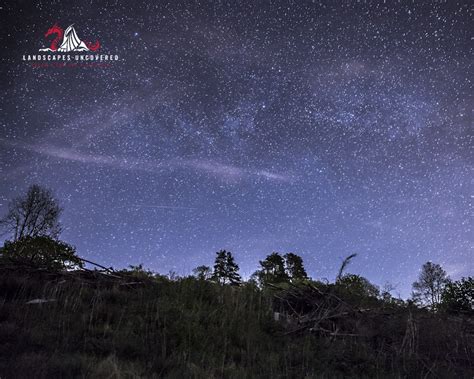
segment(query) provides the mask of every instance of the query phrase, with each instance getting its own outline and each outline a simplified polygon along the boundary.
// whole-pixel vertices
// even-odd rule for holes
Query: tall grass
[[[469,351],[441,351],[448,346],[457,346],[458,350],[467,349],[469,341],[463,341],[461,336],[451,342],[458,330],[450,330],[448,326],[440,331],[440,321],[434,318],[417,326],[416,355],[423,349],[427,349],[434,354],[430,361],[424,361],[418,356],[410,356],[390,345],[382,346],[373,339],[332,339],[305,333],[287,335],[284,323],[273,321],[272,295],[248,283],[240,287],[220,286],[210,282],[187,278],[172,281],[162,277],[134,285],[126,285],[84,282],[73,278],[65,279],[47,273],[23,274],[16,272],[4,272],[0,277],[0,378],[55,378],[86,377],[109,378],[276,378],[419,377],[437,375],[441,377],[472,377],[474,373],[472,363],[468,361]],[[399,324],[385,325],[386,329],[404,336],[407,322],[398,320]],[[43,304],[25,304],[35,298],[54,300]]]

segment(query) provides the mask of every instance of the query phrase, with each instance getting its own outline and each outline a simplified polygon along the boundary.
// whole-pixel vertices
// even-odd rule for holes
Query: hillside
[[[474,374],[472,351],[474,331],[472,317],[435,314],[401,303],[385,303],[375,298],[365,302],[364,306],[329,284],[309,283],[282,288],[274,287],[262,290],[250,282],[235,286],[221,285],[191,277],[172,279],[138,270],[116,272],[44,270],[29,266],[14,266],[2,262],[0,269],[0,378],[103,377],[114,378],[162,377],[171,378],[273,378],[422,377],[471,378]],[[315,322],[316,314],[327,323]],[[339,309],[341,314],[329,315]]]

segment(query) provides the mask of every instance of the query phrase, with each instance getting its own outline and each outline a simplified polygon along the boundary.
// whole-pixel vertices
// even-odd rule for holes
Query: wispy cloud
[[[134,205],[132,204],[130,205],[115,207],[115,209],[158,209],[179,210],[194,210],[198,208],[193,207],[178,206],[160,205]]]
[[[225,179],[240,179],[248,174],[246,170],[242,168],[236,166],[224,164],[217,162],[209,160],[203,160],[195,159],[193,160],[181,160],[180,163],[183,167],[186,167],[201,171],[221,177]]]
[[[5,145],[18,147],[47,157],[88,164],[111,167],[116,169],[157,173],[161,173],[168,170],[184,169],[188,169],[208,174],[224,180],[230,180],[234,181],[252,177],[260,177],[266,180],[280,182],[290,182],[294,180],[292,176],[285,173],[279,173],[266,170],[246,168],[206,159],[184,159],[180,158],[165,160],[155,160],[105,155],[80,151],[76,149],[61,147],[49,144],[27,144],[8,141],[0,138],[0,141]]]
[[[281,174],[264,170],[259,170],[254,172],[257,175],[269,180],[284,181],[291,181],[294,179],[291,175]]]
[[[190,167],[216,175],[220,177],[232,179],[239,179],[251,176],[256,177],[260,177],[264,179],[272,181],[291,182],[295,180],[294,176],[284,173],[273,172],[266,170],[246,168],[225,164],[210,160],[182,160],[181,163],[184,166]]]

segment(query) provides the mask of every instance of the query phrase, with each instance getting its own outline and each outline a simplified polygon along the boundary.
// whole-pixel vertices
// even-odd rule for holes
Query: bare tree
[[[57,238],[61,230],[59,219],[62,209],[50,190],[37,185],[31,185],[25,196],[21,196],[11,201],[8,212],[0,221],[0,226],[7,233],[11,233],[14,241],[27,237],[48,236],[53,238]]]
[[[440,303],[442,294],[445,287],[449,282],[449,278],[441,265],[430,262],[426,262],[423,266],[417,281],[413,283],[413,298],[424,303],[429,305],[432,309],[436,309]]]

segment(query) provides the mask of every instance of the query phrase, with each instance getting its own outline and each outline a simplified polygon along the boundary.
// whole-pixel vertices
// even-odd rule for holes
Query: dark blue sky
[[[472,193],[472,105],[472,18],[468,2],[374,2],[235,1],[195,2],[50,2],[9,2],[0,7],[1,84],[0,117],[0,212],[5,212],[10,198],[24,192],[32,182],[52,188],[64,206],[62,238],[77,247],[79,255],[116,268],[139,263],[163,273],[173,270],[184,275],[200,264],[212,264],[215,251],[224,248],[233,251],[244,274],[251,274],[264,256],[274,251],[300,253],[312,277],[333,279],[342,258],[355,252],[359,255],[349,269],[382,286],[387,280],[398,287],[394,292],[406,296],[422,265],[427,259],[442,264],[453,278],[473,274]],[[83,41],[101,40],[100,54],[119,54],[119,60],[106,67],[35,67],[21,59],[24,54],[36,54],[53,39],[43,35],[56,22],[64,29],[72,23]]]

